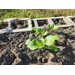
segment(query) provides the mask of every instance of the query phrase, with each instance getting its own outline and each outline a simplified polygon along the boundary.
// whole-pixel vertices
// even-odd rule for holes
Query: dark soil
[[[71,17],[73,18],[69,18],[75,23],[75,17]]]
[[[55,25],[66,25],[66,22],[61,18],[59,19],[52,19],[52,21],[53,21]]]
[[[8,25],[7,23],[3,23],[3,21],[1,25],[0,23],[0,29],[3,29],[9,26]]]
[[[74,63],[74,55],[73,51],[75,50],[75,28],[68,28],[62,29],[64,28],[57,29],[53,31],[50,31],[50,29],[46,28],[45,28],[48,32],[49,31],[49,34],[48,35],[52,34],[53,35],[58,35],[61,39],[59,43],[59,41],[55,41],[57,42],[55,43],[58,49],[59,49],[63,52],[54,52],[50,50],[45,49],[35,50],[33,51],[28,48],[27,47],[25,44],[25,43],[27,39],[40,39],[41,35],[39,34],[37,35],[33,32],[35,31],[23,32],[8,34],[0,34],[0,65],[10,65],[8,64],[12,65],[10,64],[15,65],[73,65]]]
[[[48,25],[48,20],[47,19],[45,20],[37,20],[38,26],[41,27]]]
[[[13,29],[17,29],[28,28],[28,21],[26,20],[15,20],[15,21],[11,23],[11,28]]]

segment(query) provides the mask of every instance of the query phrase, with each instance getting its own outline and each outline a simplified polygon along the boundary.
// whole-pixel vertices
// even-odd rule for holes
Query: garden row
[[[49,24],[49,25],[54,24],[55,25],[59,25],[61,27],[66,27],[75,26],[75,16],[66,16],[68,17],[60,16],[62,17],[57,17],[43,18],[33,18],[32,20],[29,18],[23,18],[17,19],[19,18],[13,18],[5,19],[0,21],[0,33],[7,33],[20,32],[31,31],[32,29],[32,27],[38,28],[39,27],[43,28],[44,27]]]

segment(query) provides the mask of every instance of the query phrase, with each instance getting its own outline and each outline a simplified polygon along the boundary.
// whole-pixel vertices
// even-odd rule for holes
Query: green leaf
[[[37,32],[41,33],[41,28],[37,28],[36,31]]]
[[[26,41],[26,45],[30,45],[29,44],[32,40],[33,39],[29,39]]]
[[[60,27],[58,26],[54,26],[54,24],[49,25],[45,26],[52,30],[54,30]]]
[[[45,26],[48,27],[50,30],[50,25]]]
[[[43,28],[41,28],[41,33],[44,34],[45,33],[45,29]]]
[[[39,49],[43,47],[42,43],[37,40],[34,40],[30,41],[30,43],[26,43],[29,45],[27,47],[31,49],[32,50]],[[28,42],[29,42],[29,41],[28,40]]]
[[[54,35],[50,35],[45,38],[46,45],[50,46],[53,45],[54,45],[55,41],[56,40],[60,40],[60,38],[58,36]]]
[[[53,30],[57,29],[61,26],[54,26]]]
[[[43,46],[45,46],[45,39],[41,38],[39,41],[42,45]]]
[[[41,33],[43,36],[48,34],[47,30],[46,32],[44,28],[42,28],[41,31]]]
[[[46,40],[50,39],[55,40],[60,40],[60,38],[56,35],[50,35],[45,38]]]
[[[46,45],[50,46],[53,45],[54,45],[54,40],[48,40],[50,41],[46,41]]]
[[[46,30],[44,34],[41,35],[47,35],[48,33]]]
[[[47,30],[46,32],[44,28],[37,28],[36,31],[37,32],[41,33],[43,35],[47,35],[48,34]]]
[[[34,27],[32,27],[32,30],[36,31],[36,28]]]
[[[52,47],[51,45],[49,49],[54,51],[58,51],[58,50],[55,45],[52,45]]]
[[[54,26],[54,24],[51,24],[50,27],[51,30],[53,30]]]
[[[35,34],[40,34],[37,32],[35,32]]]

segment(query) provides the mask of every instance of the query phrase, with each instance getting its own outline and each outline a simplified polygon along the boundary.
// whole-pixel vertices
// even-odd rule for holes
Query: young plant
[[[54,24],[49,25],[45,26],[52,30],[54,30],[60,27],[58,26],[54,26]]]
[[[48,34],[47,30],[46,32],[44,28],[37,28],[37,29],[34,27],[32,27],[32,30],[37,31],[35,33],[39,34],[40,32],[43,36]]]
[[[51,35],[47,36],[44,40],[44,38],[39,39],[41,40],[38,40],[34,39],[36,40],[28,39],[26,42],[27,47],[31,49],[32,50],[38,49],[45,48],[45,45],[51,46],[50,47],[45,49],[50,49],[54,51],[58,51],[58,50],[54,44],[55,42],[55,40],[60,40],[60,38],[58,36],[54,35]]]
[[[28,39],[26,42],[27,47],[31,49],[32,50],[38,49],[45,48],[45,44],[46,45],[50,47],[45,49],[49,49],[54,51],[58,51],[58,50],[54,44],[55,42],[55,40],[60,40],[60,38],[56,35],[49,35],[45,38],[41,38],[40,40],[34,39],[36,40]],[[37,28],[37,29],[34,27],[32,27],[32,30],[36,31],[36,33],[41,33],[43,35],[41,36],[47,35],[48,32],[44,30],[46,29],[42,28]],[[59,26],[54,26],[52,23],[52,25],[48,25],[46,26],[52,30],[59,28]]]
[[[2,25],[1,21],[0,24],[1,25]]]

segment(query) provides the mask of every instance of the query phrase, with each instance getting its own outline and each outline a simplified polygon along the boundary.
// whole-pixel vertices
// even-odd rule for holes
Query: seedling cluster
[[[49,49],[54,51],[58,51],[58,50],[54,44],[55,42],[55,40],[60,40],[60,38],[56,35],[48,35],[45,39],[43,36],[46,36],[48,34],[47,30],[46,32],[44,28],[37,28],[37,29],[34,27],[32,27],[32,30],[37,31],[35,33],[39,34],[40,32],[42,35],[42,39],[41,37],[40,40],[34,39],[36,40],[28,39],[26,42],[27,47],[31,49],[31,50],[42,49],[40,48],[45,48],[45,44],[46,45],[50,47],[45,49]],[[50,30],[51,28],[51,31],[56,29],[60,27],[58,26],[54,26],[54,24],[50,25],[45,26],[48,27]]]

